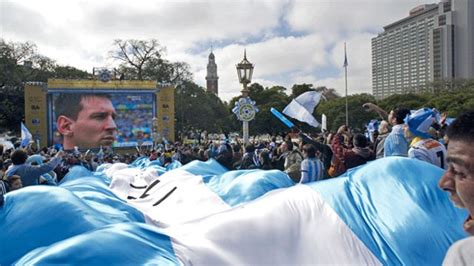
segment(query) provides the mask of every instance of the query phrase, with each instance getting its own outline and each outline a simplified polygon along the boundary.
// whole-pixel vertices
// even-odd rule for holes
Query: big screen
[[[116,114],[114,119],[117,129],[112,147],[132,147],[152,144],[152,139],[153,117],[155,117],[155,96],[153,93],[119,92],[104,93],[109,96]],[[77,92],[55,92],[50,94],[51,111],[50,134],[52,141],[55,146],[61,145],[63,141],[63,136],[57,131],[57,117],[55,103],[58,97],[63,94],[70,94],[81,95]]]

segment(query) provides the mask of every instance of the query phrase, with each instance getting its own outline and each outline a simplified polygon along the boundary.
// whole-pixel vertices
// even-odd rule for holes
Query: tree
[[[85,71],[69,66],[62,66],[56,65],[53,70],[53,73],[52,78],[55,78],[60,79],[58,78],[67,79],[87,79],[91,77],[91,74]]]
[[[125,67],[128,71],[132,70],[136,72],[134,73],[139,80],[143,80],[143,70],[146,63],[150,62],[150,60],[154,60],[158,61],[161,60],[162,55],[165,51],[165,48],[160,45],[156,39],[146,40],[133,40],[135,39],[125,40],[118,39],[114,41],[114,45],[117,46],[117,50],[111,51],[109,53],[111,57],[121,62],[120,66]]]
[[[294,84],[291,89],[292,92],[290,96],[293,99],[304,93],[308,91],[315,90],[312,84],[308,84],[304,83],[305,84]]]
[[[373,113],[365,112],[362,105],[367,102],[375,102],[375,98],[371,95],[367,94],[357,94],[348,96],[348,110],[349,126],[357,132],[364,132],[365,126],[371,119],[376,119],[378,118],[377,114]],[[321,102],[316,111],[317,117],[319,117],[323,114],[327,115],[328,130],[335,132],[339,126],[344,125],[346,117],[345,112],[345,98],[339,98],[334,100]]]
[[[227,107],[215,94],[205,91],[205,89],[190,81],[186,81],[176,87],[175,94],[175,114],[177,121],[176,126],[176,130],[180,132],[185,132],[191,129],[206,130],[210,132],[216,132],[228,129],[224,119],[230,115]]]
[[[145,79],[149,79],[156,80],[161,83],[166,83],[177,84],[181,83],[185,81],[192,81],[192,74],[190,70],[190,66],[186,63],[182,62],[176,62],[172,63],[166,60],[157,60],[153,59],[145,65],[144,71],[144,75]]]
[[[14,64],[21,64],[32,59],[33,57],[37,56],[37,48],[35,44],[28,42],[11,42],[7,45],[10,46],[9,52],[10,50],[10,57],[15,60]],[[0,42],[4,42],[3,40]]]
[[[474,86],[470,89],[461,89],[449,92],[445,92],[433,94],[428,94],[431,96],[425,103],[424,107],[430,107],[435,108],[442,112],[446,112],[448,116],[452,117],[456,117],[462,113],[474,109]]]
[[[408,94],[398,94],[392,95],[379,101],[378,104],[380,107],[388,112],[398,107],[403,107],[411,109],[416,109],[424,107],[429,97],[427,93],[419,94],[410,93]]]
[[[25,62],[28,63],[27,61],[31,62],[31,60],[36,54],[36,46],[28,42],[23,43],[17,42],[11,42],[7,43],[2,39],[0,39],[0,86],[14,86],[12,87],[20,86],[23,79],[25,67]]]
[[[114,41],[115,49],[109,52],[110,57],[120,62],[119,63],[119,71],[125,75],[128,79],[149,80],[155,80],[159,82],[166,83],[177,84],[184,81],[192,81],[192,74],[189,65],[183,62],[171,62],[165,59],[166,48],[160,45],[156,39],[144,40],[136,40],[132,39],[128,40],[122,40],[118,39]]]
[[[331,100],[336,99],[341,97],[336,91],[334,88],[328,88],[325,86],[320,86],[315,88],[315,89],[317,92],[321,92],[325,99],[327,100]]]
[[[36,52],[36,46],[30,43],[21,43],[13,42],[7,43],[2,39],[0,39],[0,89],[0,93],[2,96],[0,100],[0,129],[18,131],[20,122],[24,116],[24,102],[23,81],[27,70],[24,65],[20,65],[33,56]]]
[[[51,59],[38,53],[36,49],[36,45],[28,42],[23,43],[19,42],[13,42],[7,43],[2,39],[0,39],[0,93],[2,96],[0,99],[0,130],[11,130],[19,132],[19,126],[24,116],[24,83],[30,81],[38,81],[45,82],[50,78],[83,78],[88,77],[88,73],[69,66],[59,66]]]

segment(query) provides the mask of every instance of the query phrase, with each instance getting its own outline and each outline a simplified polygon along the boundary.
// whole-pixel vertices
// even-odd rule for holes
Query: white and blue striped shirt
[[[322,162],[317,158],[307,158],[302,161],[301,166],[301,178],[299,183],[305,183],[317,181],[322,179],[324,175],[324,166]]]

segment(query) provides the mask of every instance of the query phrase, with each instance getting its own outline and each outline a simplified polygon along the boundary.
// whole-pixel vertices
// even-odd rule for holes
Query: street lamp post
[[[251,83],[252,74],[253,74],[254,65],[247,60],[246,56],[246,52],[244,49],[244,57],[242,61],[238,64],[236,66],[239,82],[243,84],[242,97],[239,101],[240,105],[237,111],[237,115],[242,122],[243,120],[243,135],[244,143],[248,145],[249,139],[249,123],[255,116],[256,111],[253,103],[253,106],[249,97],[248,98],[249,91],[247,87],[248,84]]]

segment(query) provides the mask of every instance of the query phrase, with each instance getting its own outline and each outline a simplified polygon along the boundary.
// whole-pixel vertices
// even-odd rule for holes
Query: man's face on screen
[[[116,116],[115,110],[110,99],[103,97],[88,97],[81,100],[82,109],[78,114],[77,119],[72,123],[71,128],[73,134],[72,138],[74,145],[80,148],[94,148],[102,146],[111,146],[115,140],[115,136],[117,128],[114,120]]]

